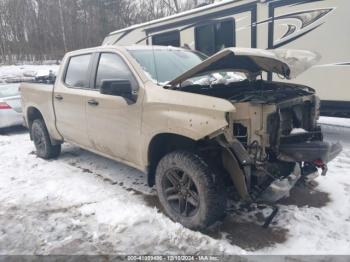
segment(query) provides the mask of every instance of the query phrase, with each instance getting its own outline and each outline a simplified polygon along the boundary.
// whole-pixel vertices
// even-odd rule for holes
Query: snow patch
[[[12,65],[10,66],[0,66],[0,83],[18,81],[22,81],[29,80],[35,77],[44,76],[50,75],[49,74],[51,70],[56,76],[57,74],[59,69],[59,65]]]
[[[350,179],[350,142],[345,139],[350,133],[349,128],[342,138],[344,148],[343,152],[329,164],[329,171],[326,177],[316,178],[319,185],[318,190],[329,194],[330,201],[319,207],[311,206],[300,206],[296,204],[278,204],[279,212],[269,230],[253,223],[254,219],[244,214],[233,214],[233,223],[214,238],[200,232],[194,232],[171,220],[152,205],[147,204],[145,196],[153,196],[154,192],[145,185],[146,177],[139,172],[122,164],[111,161],[73,146],[64,144],[61,156],[55,160],[46,161],[36,157],[34,153],[34,147],[26,131],[14,131],[0,136],[0,254],[97,254],[217,254],[350,254]],[[273,242],[273,233],[281,227],[286,232],[286,240]],[[246,246],[257,246],[255,242],[259,240],[263,245],[255,249],[243,248],[241,244],[242,238]],[[245,230],[235,242],[230,241],[243,225]]]
[[[291,132],[289,133],[292,134],[298,134],[307,133],[307,131],[305,129],[301,128],[293,128]]]

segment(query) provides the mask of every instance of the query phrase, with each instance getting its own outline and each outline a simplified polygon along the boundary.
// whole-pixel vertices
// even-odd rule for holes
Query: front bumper
[[[301,170],[300,166],[297,162],[291,174],[284,178],[276,180],[271,183],[269,187],[268,187],[262,192],[258,198],[260,200],[268,202],[275,202],[285,197],[288,197],[289,195],[290,190],[295,186],[296,182],[300,179],[301,175]]]
[[[340,143],[332,144],[321,141],[312,141],[305,143],[285,144],[280,146],[280,154],[279,159],[282,160],[296,162],[293,172],[289,175],[281,179],[278,179],[272,182],[261,194],[259,198],[261,200],[269,202],[275,202],[285,197],[288,197],[290,191],[295,185],[298,180],[303,176],[305,181],[310,181],[314,179],[319,175],[317,171],[307,174],[303,173],[299,164],[301,162],[306,162],[315,163],[316,166],[322,169],[322,175],[325,175],[327,171],[327,163],[334,159],[342,150]],[[321,165],[317,165],[316,162],[321,163]]]
[[[327,163],[334,159],[342,150],[342,147],[340,143],[332,144],[322,141],[311,141],[309,142],[299,143],[281,144],[279,149],[280,153],[279,159],[284,160],[289,160],[299,162],[312,162],[316,160],[321,160],[325,163]]]

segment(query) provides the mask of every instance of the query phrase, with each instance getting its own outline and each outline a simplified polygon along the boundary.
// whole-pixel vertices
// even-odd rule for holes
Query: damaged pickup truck
[[[238,196],[243,202],[252,203],[261,201],[274,202],[286,196],[298,180],[311,181],[321,172],[324,176],[327,171],[327,163],[337,156],[341,150],[341,145],[324,142],[321,130],[317,123],[319,112],[319,100],[312,88],[296,84],[263,80],[269,75],[276,74],[285,79],[290,79],[313,65],[319,56],[311,52],[291,50],[225,49],[209,58],[198,52],[178,48],[154,46],[105,46],[71,52],[64,57],[56,82],[52,85],[26,83],[21,86],[23,113],[38,156],[46,159],[59,157],[62,142],[69,142],[101,155],[130,165],[146,173],[149,185],[156,187],[161,204],[169,217],[192,229],[202,229],[223,218],[229,194]]]

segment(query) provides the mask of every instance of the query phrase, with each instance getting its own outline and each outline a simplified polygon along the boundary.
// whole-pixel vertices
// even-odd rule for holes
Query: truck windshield
[[[140,49],[128,50],[131,54],[141,66],[148,77],[156,83],[160,85],[166,85],[170,81],[202,62],[206,57],[200,53],[188,50],[172,48],[164,48],[144,49]]]

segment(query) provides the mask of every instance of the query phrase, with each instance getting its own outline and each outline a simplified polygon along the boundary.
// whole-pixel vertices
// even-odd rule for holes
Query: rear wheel
[[[224,217],[226,204],[226,197],[224,192],[222,182],[219,176],[215,175],[204,161],[198,155],[184,151],[175,151],[162,158],[158,165],[156,172],[156,187],[160,201],[167,215],[175,221],[179,222],[186,227],[193,229],[204,229]]]
[[[58,157],[61,151],[61,145],[52,145],[51,142],[47,129],[43,120],[41,119],[35,119],[31,127],[31,133],[35,147],[36,147],[36,154],[40,157],[46,159],[54,158]]]

